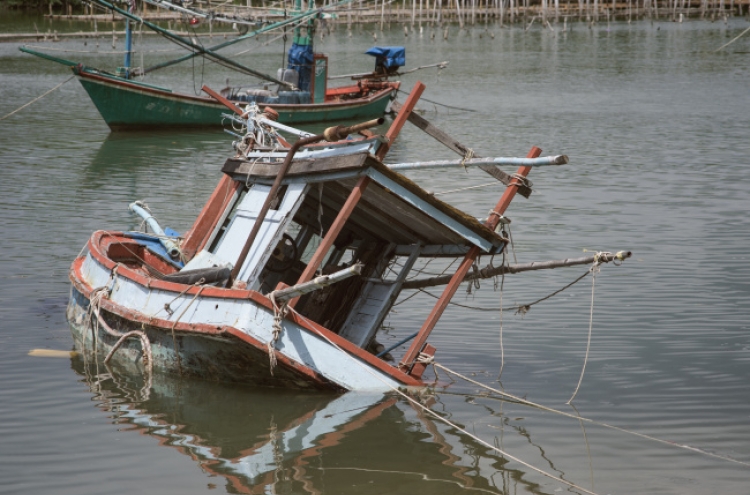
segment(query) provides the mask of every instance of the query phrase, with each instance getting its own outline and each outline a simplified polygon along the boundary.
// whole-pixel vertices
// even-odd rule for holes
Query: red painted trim
[[[385,136],[387,139],[377,151],[376,155],[381,161],[385,157],[393,143],[398,136],[424,90],[426,86],[418,80],[417,82],[394,120],[388,130]]]
[[[173,327],[175,332],[206,335],[223,336],[231,336],[263,352],[267,352],[267,346],[256,339],[233,327],[227,326],[215,326],[199,323],[176,322],[146,315],[115,303],[108,299],[102,298],[101,307],[106,311],[127,320],[155,327],[165,332],[171,332]],[[310,368],[290,359],[282,354],[276,353],[277,361],[287,368],[295,371],[317,384],[323,386],[336,385],[322,375]],[[77,266],[75,261],[70,274],[71,281],[76,289],[89,300],[93,289],[81,279],[78,270],[84,258],[78,258],[82,261]],[[122,275],[119,270],[117,275]]]
[[[403,357],[399,367],[403,370],[410,370],[418,356],[431,332],[436,325],[480,252],[479,247],[473,246],[465,256],[461,264],[445,288],[430,314],[421,327],[418,334]],[[506,189],[493,210],[496,214],[490,215],[485,225],[492,230],[499,222],[499,215],[502,215],[510,204],[522,182],[517,177],[526,177],[533,167],[521,166],[517,171],[516,175]],[[527,154],[527,158],[535,158],[539,156],[542,150],[534,146]]]
[[[199,96],[193,96],[185,93],[168,91],[158,89],[139,85],[115,78],[113,75],[109,77],[91,73],[84,70],[79,73],[78,77],[94,80],[104,84],[108,84],[122,87],[137,91],[154,94],[163,97],[185,100],[189,100],[194,103],[199,103],[224,108],[223,105],[212,98]],[[267,106],[284,111],[297,110],[318,110],[322,107],[328,107],[332,108],[353,106],[354,107],[377,100],[386,96],[396,90],[396,88],[387,88],[372,94],[368,97],[340,102],[329,102],[310,104],[283,104],[259,105],[261,109]],[[354,92],[360,92],[357,86]]]
[[[191,228],[186,234],[181,247],[184,256],[189,260],[199,251],[204,248],[210,234],[215,228],[218,222],[233,196],[243,185],[239,182],[233,180],[230,176],[223,174],[217,186]]]
[[[371,179],[366,176],[362,176],[358,181],[323,239],[297,282],[299,284],[310,281],[322,263],[325,256],[343,228],[362,196]],[[294,308],[300,297],[291,300],[288,304],[289,308]]]
[[[120,232],[96,231],[91,237],[88,244],[90,255],[107,269],[112,270],[118,265],[117,274],[146,288],[171,292],[177,294],[196,295],[202,288],[195,286],[190,286],[147,277],[128,267],[117,263],[108,258],[102,249],[112,243],[130,241]],[[292,311],[287,314],[286,319],[293,322],[308,331],[317,334],[322,338],[331,342],[347,353],[368,365],[386,374],[396,381],[408,386],[423,386],[422,382],[408,375],[348,341],[330,330]],[[255,291],[212,287],[204,287],[200,294],[201,297],[226,299],[247,300],[273,311],[273,305],[267,297]],[[88,288],[80,271],[83,258],[79,258],[72,264],[70,277],[74,284],[78,283]],[[214,329],[218,327],[201,324],[177,324],[194,328],[185,331],[216,333],[202,328]],[[170,330],[173,322],[162,319]],[[149,324],[158,320],[143,316]],[[84,295],[89,298],[90,289]],[[227,330],[232,327],[223,327]]]

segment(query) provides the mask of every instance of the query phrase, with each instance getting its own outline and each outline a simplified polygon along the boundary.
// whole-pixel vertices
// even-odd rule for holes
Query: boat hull
[[[198,287],[150,278],[122,261],[113,261],[108,253],[133,253],[137,245],[120,233],[97,231],[88,243],[89,253],[76,259],[71,267],[72,290],[67,313],[77,348],[86,354],[109,355],[120,365],[140,368],[149,354],[153,370],[217,381],[239,382],[260,386],[339,391],[352,390],[387,391],[399,387],[422,387],[422,383],[318,324],[292,311],[283,318],[276,320],[272,302],[258,292],[207,286]],[[141,333],[125,339],[118,348],[119,339],[129,332]],[[273,333],[276,321],[281,326],[277,336]],[[270,362],[271,352],[275,359],[273,367]]]
[[[113,131],[132,130],[155,128],[193,128],[218,127],[222,125],[223,115],[230,112],[225,106],[210,98],[174,92],[170,90],[93,71],[78,66],[75,70],[79,80],[104,120]],[[279,121],[286,124],[298,124],[331,121],[363,120],[382,116],[395,93],[396,88],[384,88],[369,96],[345,101],[314,104],[279,104],[269,105],[279,113]],[[266,105],[260,104],[261,109]]]
[[[105,323],[119,334],[135,331],[143,332],[148,339],[153,369],[158,372],[212,381],[244,383],[265,387],[339,391],[345,390],[326,380],[312,380],[285,366],[276,366],[271,375],[268,355],[261,350],[229,334],[206,335],[201,333],[175,332],[174,340],[168,330],[157,326],[138,323],[104,310],[100,314]],[[120,338],[107,332],[102,324],[88,325],[90,301],[86,296],[73,288],[67,309],[67,316],[75,343],[76,350],[89,356],[107,356]],[[119,367],[131,372],[143,371],[146,367],[141,339],[132,338],[124,341],[113,354],[112,361]]]

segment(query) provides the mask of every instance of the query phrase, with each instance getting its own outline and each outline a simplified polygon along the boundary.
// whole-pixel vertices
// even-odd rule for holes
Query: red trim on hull
[[[226,107],[212,98],[200,96],[195,96],[184,93],[168,91],[132,83],[113,76],[104,76],[92,73],[84,68],[75,74],[81,78],[93,80],[103,84],[113,85],[135,91],[150,93],[161,97],[182,100],[188,100],[192,103],[205,105],[224,109]],[[284,111],[296,111],[300,112],[311,111],[318,111],[322,109],[337,109],[341,107],[356,107],[382,98],[397,90],[400,83],[392,83],[393,87],[385,88],[372,94],[368,97],[360,97],[350,100],[335,102],[327,101],[323,103],[305,104],[258,104],[261,109],[267,106]]]
[[[107,269],[112,270],[118,265],[117,274],[149,290],[154,289],[186,295],[196,295],[200,290],[200,297],[225,299],[247,300],[273,311],[273,304],[267,297],[255,291],[223,288],[190,286],[147,277],[128,267],[114,262],[101,250],[112,243],[133,242],[122,236],[121,232],[98,231],[93,233],[88,244],[90,255]],[[351,356],[384,373],[403,385],[419,387],[424,385],[421,380],[417,380],[395,367],[390,365],[326,328],[290,310],[286,319],[332,343]],[[171,330],[174,322],[146,316],[103,299],[105,309],[124,318]],[[256,341],[239,330],[228,326],[222,327],[200,324],[178,323],[175,329],[187,332],[213,334],[228,333],[234,335],[230,330],[240,333],[265,349],[265,344]],[[79,257],[72,263],[70,274],[70,278],[74,285],[88,288],[87,292],[78,290],[89,299],[91,289],[85,282],[80,270],[85,257]],[[280,363],[283,356],[277,354]],[[294,362],[296,366],[303,366],[298,363]]]

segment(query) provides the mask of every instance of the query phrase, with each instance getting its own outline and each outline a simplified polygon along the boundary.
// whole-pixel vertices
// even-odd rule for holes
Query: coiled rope
[[[93,351],[96,352],[96,335],[100,326],[109,334],[114,337],[118,337],[118,341],[114,344],[105,358],[103,363],[108,364],[114,354],[127,339],[137,337],[141,342],[143,357],[143,363],[148,377],[151,376],[153,364],[150,341],[144,331],[140,330],[135,330],[124,333],[116,330],[109,326],[102,316],[100,310],[101,302],[103,298],[108,298],[116,282],[118,263],[112,271],[110,275],[110,279],[104,287],[92,291],[87,317],[89,325],[92,330]],[[93,316],[96,316],[96,325],[92,324]],[[108,287],[111,280],[112,286]],[[85,349],[85,338],[84,340],[84,351]]]
[[[275,369],[277,362],[275,351],[275,344],[278,340],[283,329],[281,322],[286,316],[289,310],[288,301],[283,301],[279,305],[275,298],[275,292],[271,292],[269,296],[273,306],[274,314],[272,326],[272,337],[267,344],[269,359],[270,372],[272,376]]]

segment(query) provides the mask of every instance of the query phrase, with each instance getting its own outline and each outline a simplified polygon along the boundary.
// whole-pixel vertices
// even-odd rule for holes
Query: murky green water
[[[583,251],[632,249],[635,257],[620,267],[605,266],[596,280],[592,343],[583,383],[574,404],[581,416],[667,441],[660,442],[492,398],[474,396],[480,388],[460,381],[440,390],[427,405],[481,439],[538,468],[600,494],[747,494],[750,483],[750,219],[750,139],[750,36],[719,53],[713,51],[748,27],[745,19],[718,22],[602,24],[589,29],[577,24],[569,32],[517,28],[457,33],[404,37],[400,27],[378,34],[380,44],[406,44],[408,66],[450,60],[449,70],[421,72],[427,99],[475,110],[463,113],[423,102],[424,115],[484,155],[524,155],[532,145],[571,156],[569,166],[532,172],[537,192],[528,200],[517,198],[509,210],[518,262],[581,256]],[[69,290],[67,268],[95,228],[132,229],[139,223],[126,211],[128,202],[144,198],[160,220],[181,231],[188,227],[218,178],[232,138],[219,132],[111,135],[80,85],[74,81],[0,124],[1,285],[0,300],[0,493],[373,493],[559,493],[568,488],[438,422],[402,400],[377,397],[304,395],[155,377],[152,383],[74,360],[28,357],[31,348],[70,349],[73,343],[63,314]],[[451,307],[430,340],[438,348],[437,361],[478,381],[575,415],[565,403],[575,388],[584,361],[592,285],[587,279],[520,317],[507,310],[502,316],[505,365],[501,384],[496,380],[501,363],[499,293],[488,280],[470,296],[461,290],[454,301],[489,311]],[[66,69],[18,52],[16,43],[0,44],[0,117],[68,78]],[[529,303],[567,284],[584,271],[585,267],[506,277],[502,299],[504,306]],[[372,32],[338,30],[317,45],[331,56],[333,74],[367,70],[372,62],[360,55],[372,42]],[[228,75],[209,66],[187,64],[155,74],[151,81],[190,91],[204,83],[220,87]],[[393,343],[419,326],[434,300],[422,293],[397,308],[381,341]],[[394,161],[447,158],[452,155],[416,129],[407,127],[389,157]],[[58,52],[60,56],[110,68],[121,64],[110,39],[45,44],[55,50],[100,51],[98,55]],[[428,189],[439,192],[492,181],[478,170],[409,173]],[[493,186],[440,196],[477,216],[485,216],[502,189]],[[272,72],[281,62],[281,45],[253,42],[240,60]],[[146,37],[139,44],[155,58],[167,58],[170,47]],[[406,91],[417,81],[414,74],[403,79]]]

